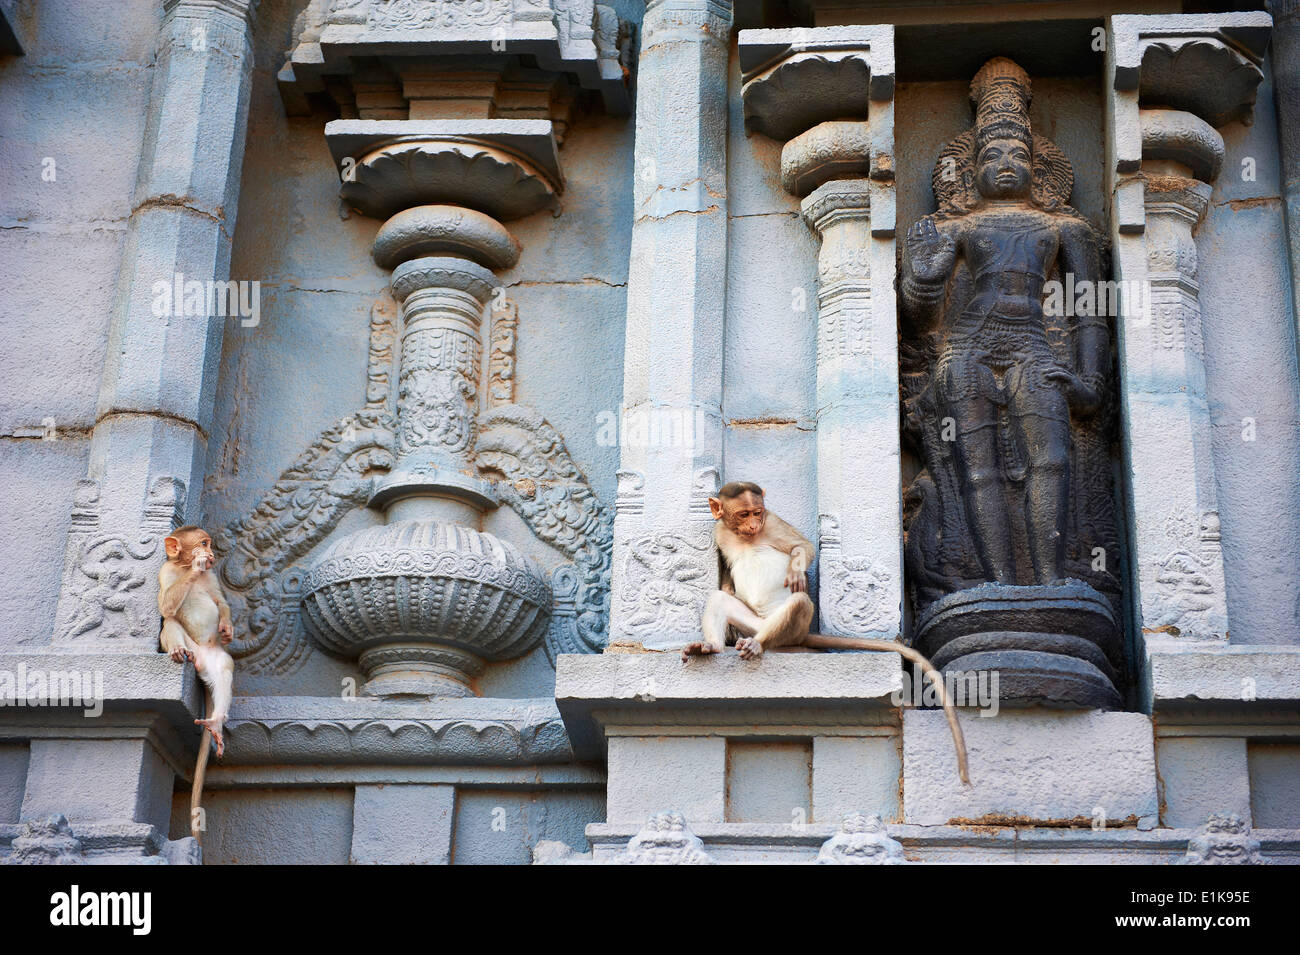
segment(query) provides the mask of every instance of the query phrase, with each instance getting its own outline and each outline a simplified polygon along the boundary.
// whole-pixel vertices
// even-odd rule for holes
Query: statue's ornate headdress
[[[940,217],[965,214],[975,208],[982,200],[975,186],[975,160],[979,150],[993,139],[1017,139],[1030,147],[1033,155],[1031,202],[1042,209],[1076,214],[1066,205],[1073,188],[1073,173],[1069,160],[1059,148],[1049,140],[1033,134],[1028,111],[1033,96],[1029,76],[1015,63],[1003,56],[988,60],[971,82],[970,95],[976,124],[947,145],[940,153],[932,174],[932,184]]]
[[[973,78],[970,88],[970,97],[975,113],[975,143],[977,151],[990,141],[997,139],[1018,139],[1032,149],[1034,144],[1028,110],[1032,99],[1032,89],[1030,79],[1023,69],[1007,58],[997,57],[987,62]]]

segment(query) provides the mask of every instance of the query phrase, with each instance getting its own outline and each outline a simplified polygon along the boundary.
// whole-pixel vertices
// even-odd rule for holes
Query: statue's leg
[[[713,592],[707,600],[701,623],[704,641],[687,644],[682,651],[683,661],[690,656],[718,653],[725,649],[727,629],[731,626],[748,635],[756,633],[763,624],[763,620],[734,595],[719,590]]]
[[[1028,412],[1021,417],[1020,426],[1027,446],[1031,451],[1026,480],[1026,517],[1031,560],[1037,584],[1049,584],[1061,578],[1064,555],[1065,532],[1068,524],[1069,444],[1069,427],[1067,423]]]
[[[1053,366],[1046,359],[1022,370],[1010,391],[1009,409],[1019,426],[1029,458],[1025,482],[1026,518],[1031,561],[1036,582],[1045,585],[1062,578],[1065,533],[1068,526],[1070,421],[1067,400],[1057,385],[1043,377],[1044,370]]]
[[[952,413],[956,423],[956,449],[969,524],[980,559],[987,574],[998,583],[1016,583],[1015,567],[1003,479],[997,448],[996,410],[991,401],[981,398],[952,403]]]

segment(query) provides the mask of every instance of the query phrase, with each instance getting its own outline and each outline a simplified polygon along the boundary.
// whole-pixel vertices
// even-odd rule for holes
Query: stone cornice
[[[431,703],[401,702],[363,698],[262,697],[235,699],[227,729],[227,762],[233,765],[315,764],[468,765],[516,765],[572,762],[573,755],[565,729],[552,699],[441,699]]]

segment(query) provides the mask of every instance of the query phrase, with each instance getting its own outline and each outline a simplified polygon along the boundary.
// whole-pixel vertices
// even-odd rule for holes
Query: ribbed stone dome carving
[[[514,546],[494,536],[458,525],[430,520],[413,520],[365,529],[334,542],[313,564],[302,586],[302,616],[308,632],[325,648],[350,658],[372,648],[394,644],[428,644],[462,649],[491,662],[519,657],[541,643],[549,621],[553,597],[546,572]]]

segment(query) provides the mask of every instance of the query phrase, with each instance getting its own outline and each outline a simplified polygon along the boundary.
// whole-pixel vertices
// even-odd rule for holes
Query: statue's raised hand
[[[909,229],[905,239],[906,249],[911,274],[918,281],[925,283],[936,283],[944,280],[952,272],[956,259],[957,250],[955,241],[949,236],[939,232],[932,217],[926,215]]]

